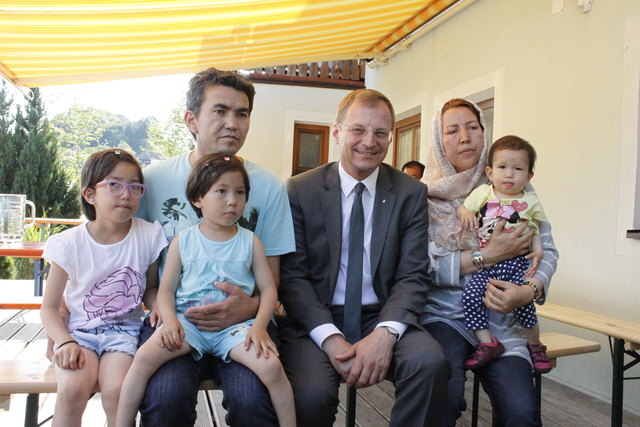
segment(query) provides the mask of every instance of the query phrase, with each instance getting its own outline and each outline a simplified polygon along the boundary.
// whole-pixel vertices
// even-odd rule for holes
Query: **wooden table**
[[[42,241],[38,242],[26,242],[4,243],[0,242],[0,256],[5,256],[29,258],[34,259],[34,296],[42,296],[43,291],[44,261],[42,258],[45,242]],[[76,226],[88,221],[84,218],[71,219],[67,218],[35,218],[35,225],[41,229],[41,240],[45,240],[46,228],[56,225],[67,225]],[[32,219],[26,219],[26,223],[30,223]]]
[[[612,389],[611,426],[622,426],[624,371],[640,362],[640,355],[638,351],[640,347],[640,323],[623,320],[607,316],[550,303],[537,307],[537,314],[542,317],[604,334],[609,337],[612,356],[613,371],[612,376]],[[624,361],[624,354],[631,356],[634,360],[625,366]]]
[[[34,259],[34,296],[42,296],[43,286],[44,261],[42,258],[45,242],[13,242],[11,243],[0,243],[0,256],[4,256],[30,258]]]
[[[8,410],[11,395],[20,393],[27,394],[24,427],[37,427],[41,425],[39,421],[39,393],[57,393],[57,383],[55,377],[55,369],[51,362],[47,361],[21,360],[0,360],[0,409]],[[210,379],[206,379],[200,382],[199,390],[218,390],[218,383]],[[100,392],[99,387],[97,383],[94,388],[93,393]],[[214,425],[221,425],[220,422]]]

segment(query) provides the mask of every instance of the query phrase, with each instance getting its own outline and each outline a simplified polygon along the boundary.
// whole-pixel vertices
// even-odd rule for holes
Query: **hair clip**
[[[122,152],[118,149],[117,148],[114,152],[115,154],[119,156],[121,153]]]
[[[230,161],[230,157],[229,156],[225,156],[224,159],[226,161]]]

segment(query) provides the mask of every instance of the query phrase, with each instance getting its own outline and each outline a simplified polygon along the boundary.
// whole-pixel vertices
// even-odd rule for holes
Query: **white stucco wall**
[[[263,165],[271,170],[284,180],[291,175],[293,152],[293,138],[294,124],[299,123],[330,126],[334,122],[338,103],[350,91],[335,89],[326,89],[280,85],[255,84],[256,94],[254,102],[254,107],[251,117],[251,127],[245,143],[239,154]],[[334,144],[330,139],[329,144],[329,161],[336,160],[337,152]]]
[[[418,107],[422,112],[421,160],[425,162],[427,146],[431,143],[431,118],[435,109],[450,97],[464,97],[493,86],[495,93],[495,116],[494,139],[507,134],[516,134],[530,141],[537,149],[539,159],[533,181],[552,223],[561,258],[548,301],[629,320],[640,321],[640,241],[625,239],[623,231],[631,227],[638,153],[638,84],[640,73],[640,0],[596,0],[590,13],[579,12],[576,0],[564,0],[564,11],[553,16],[551,0],[480,0],[414,42],[410,51],[396,54],[386,66],[367,71],[367,86],[382,91],[390,97],[398,113]],[[607,339],[599,334],[549,321],[541,320],[543,331],[560,331],[599,341],[603,347],[600,353],[563,359],[548,376],[609,401],[611,393],[611,363]],[[625,381],[625,409],[640,414],[640,381]],[[640,365],[627,372],[627,376],[640,376]]]

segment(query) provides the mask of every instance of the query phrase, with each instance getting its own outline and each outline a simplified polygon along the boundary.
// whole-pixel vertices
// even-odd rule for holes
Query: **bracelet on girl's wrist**
[[[478,251],[473,251],[471,254],[471,259],[473,264],[476,268],[478,271],[482,271],[485,269],[483,256],[480,250],[476,250]]]
[[[59,345],[58,346],[56,351],[58,350],[65,345],[69,344],[70,343],[76,343],[74,344],[78,345],[78,342],[75,340],[71,340],[64,342]]]

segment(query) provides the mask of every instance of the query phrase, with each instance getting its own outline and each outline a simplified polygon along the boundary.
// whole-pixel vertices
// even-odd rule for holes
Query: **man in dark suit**
[[[340,161],[323,166],[289,179],[288,188],[296,239],[296,251],[282,258],[280,294],[287,316],[280,324],[281,357],[294,391],[298,426],[332,426],[337,411],[339,378],[356,387],[367,387],[388,378],[396,384],[396,401],[391,414],[391,424],[397,426],[432,425],[438,422],[444,402],[450,367],[439,345],[417,322],[424,305],[428,280],[427,227],[427,187],[382,162],[387,154],[394,125],[394,112],[390,101],[378,91],[362,89],[350,93],[341,103],[331,135],[340,148]],[[349,264],[358,265],[358,290],[357,337],[353,339],[353,310],[347,308],[353,276]],[[351,244],[350,227],[357,222],[365,224],[360,245]],[[364,219],[353,220],[353,205],[361,206]],[[350,246],[361,246],[359,255],[349,259]]]

